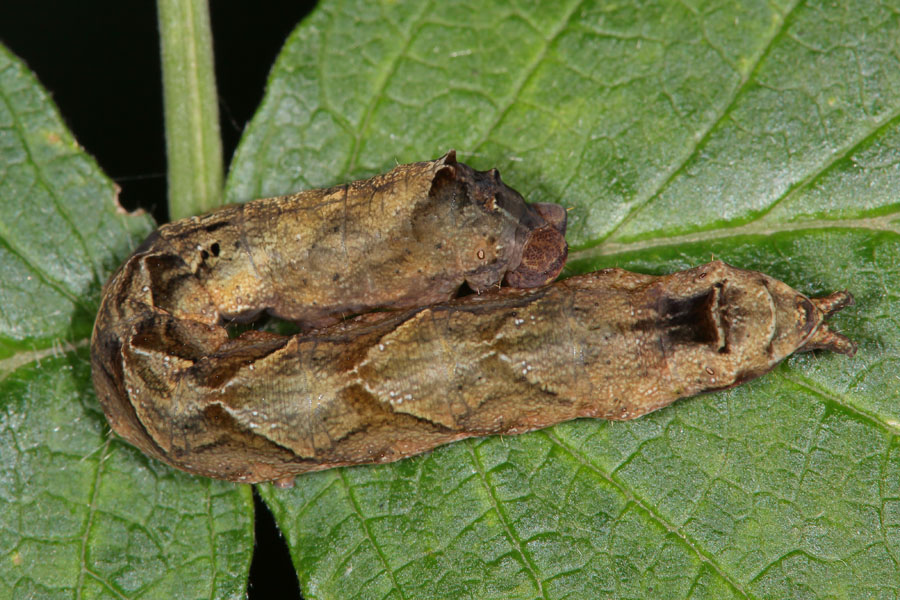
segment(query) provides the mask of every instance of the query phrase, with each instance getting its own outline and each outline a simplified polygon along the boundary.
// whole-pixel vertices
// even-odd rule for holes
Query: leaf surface
[[[398,464],[334,470],[298,478],[295,490],[260,488],[289,542],[304,592],[310,598],[500,598],[669,597],[674,598],[891,597],[900,592],[900,380],[897,376],[900,219],[896,195],[900,174],[900,11],[881,2],[611,3],[600,2],[376,3],[335,0],[323,4],[289,39],[272,73],[265,100],[243,139],[231,170],[227,194],[234,201],[338,183],[458,149],[461,159],[479,168],[499,167],[505,180],[532,201],[561,202],[570,208],[571,274],[611,266],[661,274],[718,258],[742,267],[762,270],[813,296],[849,288],[858,303],[834,318],[835,327],[861,343],[853,359],[826,353],[794,356],[766,377],[734,390],[693,398],[632,422],[577,421],[528,435],[461,442]]]

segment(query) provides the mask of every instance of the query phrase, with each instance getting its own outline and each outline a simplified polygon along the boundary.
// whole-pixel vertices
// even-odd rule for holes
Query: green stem
[[[209,13],[207,0],[157,0],[161,45],[168,169],[168,192],[169,214],[172,220],[212,210],[222,204],[223,165]]]

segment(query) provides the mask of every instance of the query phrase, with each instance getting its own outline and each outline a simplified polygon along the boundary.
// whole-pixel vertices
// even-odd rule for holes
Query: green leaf
[[[703,3],[569,2],[406,3],[337,0],[326,2],[292,34],[273,70],[264,103],[242,139],[225,193],[234,201],[327,185],[386,170],[395,163],[433,158],[452,148],[479,169],[494,166],[531,201],[557,201],[570,207],[571,274],[614,265],[659,274],[720,258],[738,266],[763,270],[812,295],[850,289],[858,304],[837,316],[834,326],[861,343],[854,359],[824,353],[792,357],[768,376],[734,390],[690,399],[633,422],[578,421],[528,435],[461,442],[397,464],[327,471],[299,478],[295,490],[260,487],[290,545],[305,595],[310,598],[410,598],[657,597],[676,598],[893,597],[900,593],[900,354],[897,316],[900,312],[900,57],[900,9],[861,0],[822,4],[789,2]]]
[[[149,459],[126,444],[111,437],[91,384],[88,345],[101,287],[113,270],[154,226],[143,214],[126,214],[116,202],[116,189],[66,130],[48,95],[21,63],[0,46],[0,384],[0,598],[243,598],[252,547],[252,502],[249,488],[187,476]]]

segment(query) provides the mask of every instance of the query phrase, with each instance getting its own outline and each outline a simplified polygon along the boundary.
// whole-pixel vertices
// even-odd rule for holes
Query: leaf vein
[[[35,158],[24,131],[19,118],[14,117],[14,123],[13,128],[30,164],[34,166],[36,177],[47,191],[55,209],[69,228],[72,235],[79,245],[86,257],[92,257],[84,238],[72,220],[69,212],[63,209],[57,189],[45,178],[43,167]],[[6,94],[0,92],[0,98],[11,114],[18,116],[18,112],[13,107]],[[97,270],[96,263],[92,260],[92,271],[95,282],[99,282],[100,276]],[[32,261],[25,259],[22,252],[15,253],[33,269]],[[8,238],[4,241],[11,249],[13,245]],[[72,295],[77,297],[73,290]],[[53,114],[57,119],[59,115]]]
[[[549,598],[538,575],[536,566],[526,551],[523,541],[517,537],[509,521],[508,517],[502,509],[500,503],[494,493],[494,489],[487,480],[484,467],[477,453],[477,449],[471,441],[467,440],[466,443],[473,463],[479,475],[482,484],[486,491],[491,504],[505,530],[507,537],[513,545],[513,551],[518,555],[538,590],[542,598]]]
[[[48,357],[56,358],[62,354],[67,353],[75,352],[88,346],[90,341],[87,337],[79,340],[70,342],[60,340],[56,340],[50,347],[42,349],[36,349],[14,353],[11,357],[0,360],[0,381],[2,381],[19,368],[33,362],[38,362],[42,359]]]
[[[849,411],[860,418],[874,425],[883,430],[892,436],[900,436],[900,427],[888,423],[876,416],[852,404],[845,398],[822,389],[812,382],[798,375],[789,376],[779,370],[775,375],[823,399],[828,402],[836,404]]]
[[[108,455],[111,439],[112,438],[108,437],[97,460],[96,468],[89,493],[88,513],[81,541],[80,556],[79,560],[80,565],[78,578],[75,587],[76,592],[75,599],[81,600],[84,586],[84,574],[88,573],[106,585],[106,582],[94,574],[88,569],[87,564],[88,542],[93,524],[94,517],[97,511],[96,502],[102,476],[104,463]]]
[[[392,584],[402,599],[406,598],[397,580],[394,572],[391,568],[386,556],[382,549],[377,543],[373,536],[366,519],[347,480],[343,469],[338,469],[340,480],[344,488],[348,499],[358,519],[366,537],[378,556],[380,561]]]
[[[857,139],[850,139],[844,148],[830,154],[827,159],[817,168],[812,170],[808,176],[789,187],[787,191],[768,206],[756,214],[748,223],[763,219],[782,203],[790,199],[803,190],[808,188],[830,172],[835,165],[876,138],[886,130],[900,125],[900,105],[881,122],[876,124],[872,130],[868,130]]]
[[[681,160],[674,164],[663,177],[661,183],[654,189],[648,190],[646,198],[639,200],[619,222],[603,235],[603,239],[609,239],[643,209],[660,195],[665,188],[681,173],[687,164],[709,140],[712,134],[722,122],[730,118],[731,111],[735,108],[735,104],[745,91],[764,60],[769,54],[774,45],[785,33],[790,15],[803,1],[798,1],[783,14],[779,26],[757,54],[754,61],[729,98],[723,103],[720,113],[709,120],[699,136],[694,136],[695,141],[682,156]]]
[[[743,590],[740,585],[729,576],[720,565],[715,562],[714,557],[705,552],[678,527],[671,523],[647,504],[622,482],[612,477],[578,450],[570,446],[560,439],[550,430],[546,430],[542,433],[553,443],[617,489],[625,497],[639,507],[649,516],[667,531],[675,535],[688,548],[696,555],[701,562],[709,565],[726,582],[743,597],[750,598],[750,594]]]
[[[769,236],[782,233],[819,230],[870,230],[874,232],[887,232],[900,235],[900,226],[890,220],[895,216],[893,213],[877,217],[850,219],[821,219],[788,223],[773,224],[757,221],[735,227],[723,227],[667,237],[658,237],[628,242],[612,242],[604,241],[597,245],[570,252],[568,261],[572,262],[605,256],[628,253],[665,246],[676,246],[751,235]]]
[[[383,70],[380,78],[376,83],[372,95],[361,120],[357,128],[353,146],[349,156],[347,165],[343,171],[345,174],[352,173],[355,169],[362,143],[363,135],[368,127],[374,113],[401,61],[407,53],[418,30],[427,17],[432,3],[430,1],[422,3],[422,10],[415,18],[414,23],[409,29],[409,33],[403,41],[399,51],[393,56]]]
[[[542,47],[533,60],[524,70],[522,75],[518,82],[514,84],[512,92],[500,110],[497,111],[495,119],[488,125],[481,137],[472,147],[472,154],[477,153],[484,145],[509,112],[522,93],[525,87],[537,71],[546,57],[550,47],[568,27],[575,12],[583,5],[585,0],[578,0],[571,4],[567,10],[563,13],[559,23],[542,43]]]
[[[28,258],[26,258],[25,254],[12,244],[7,237],[0,233],[0,244],[11,254],[20,260],[27,269],[33,273],[42,282],[75,305],[89,312],[93,312],[93,309],[89,309],[83,302],[79,295],[51,277]]]

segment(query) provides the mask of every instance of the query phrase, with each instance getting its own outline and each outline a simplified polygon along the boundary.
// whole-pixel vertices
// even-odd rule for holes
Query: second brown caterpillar
[[[106,284],[94,329],[91,348],[93,380],[101,405],[113,430],[145,452],[178,467],[216,477],[255,481],[279,476],[279,449],[243,433],[254,424],[223,411],[204,435],[231,436],[232,442],[219,443],[217,452],[200,451],[195,436],[202,424],[186,417],[191,412],[217,411],[207,398],[188,392],[196,368],[213,370],[220,401],[234,384],[229,375],[246,366],[253,373],[261,339],[267,349],[276,338],[252,331],[231,342],[225,326],[235,321],[247,321],[264,312],[296,322],[302,329],[325,326],[344,317],[373,310],[411,308],[448,300],[465,284],[478,294],[502,284],[522,288],[544,285],[556,278],[566,260],[566,211],[556,204],[527,204],[517,192],[504,184],[495,169],[481,172],[458,162],[452,151],[437,160],[401,165],[382,175],[344,185],[226,207],[212,213],[163,225],[138,247]],[[281,367],[259,363],[258,402],[265,403],[265,389],[284,384],[291,378]],[[227,348],[230,358],[219,355]]]

